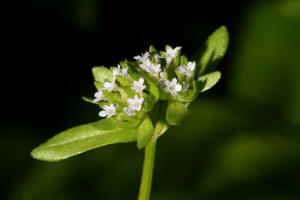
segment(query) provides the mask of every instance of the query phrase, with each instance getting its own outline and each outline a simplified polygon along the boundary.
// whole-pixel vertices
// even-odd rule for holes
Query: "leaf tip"
[[[229,41],[229,33],[227,27],[224,25],[220,26],[215,32],[216,33],[218,33],[218,35],[221,35],[226,44],[225,47],[225,49],[227,49],[227,48]],[[225,50],[224,55],[226,51],[226,50]]]
[[[66,158],[59,158],[56,154],[55,156],[55,152],[48,151],[43,148],[43,145],[41,145],[37,147],[30,152],[31,157],[38,160],[50,162],[55,162],[61,160]]]

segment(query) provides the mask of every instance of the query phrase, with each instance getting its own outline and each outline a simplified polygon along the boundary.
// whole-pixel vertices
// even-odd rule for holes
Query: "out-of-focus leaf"
[[[195,60],[197,64],[198,72],[198,76],[204,73],[211,72],[217,65],[223,57],[225,54],[228,46],[229,40],[229,35],[226,26],[222,26],[219,28],[211,34],[204,44],[195,54],[192,58],[192,60]]]
[[[154,131],[153,124],[147,114],[145,117],[139,126],[138,125],[137,132],[137,146],[140,150],[141,149],[148,144],[148,143],[151,139],[153,135]]]
[[[236,35],[239,35],[239,40],[237,37],[236,47],[234,47],[232,69],[230,90],[236,95],[251,102],[254,102],[280,113],[279,115],[288,117],[296,124],[300,124],[300,61],[299,56],[300,36],[300,18],[292,17],[299,4],[299,1],[262,1],[255,9],[251,9],[243,21],[243,26],[240,27]]]
[[[36,148],[31,152],[32,157],[40,160],[51,161],[56,161],[64,159],[84,152],[92,149],[106,145],[115,143],[119,143],[132,142],[136,140],[136,127],[138,122],[137,120],[129,122],[121,122],[114,118],[109,118],[111,119],[106,119],[96,122],[78,126],[64,131],[49,139],[46,143],[42,144]]]

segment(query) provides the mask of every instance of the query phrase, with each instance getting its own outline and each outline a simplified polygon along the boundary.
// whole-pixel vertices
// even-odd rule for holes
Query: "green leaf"
[[[119,92],[114,92],[116,91],[110,92],[106,90],[103,90],[102,93],[104,97],[108,102],[121,105],[124,103],[121,96]]]
[[[157,51],[153,45],[150,45],[149,49],[149,53],[152,54],[158,53],[157,52]]]
[[[131,81],[129,80],[125,77],[118,75],[116,77],[117,84],[118,82],[120,86],[129,87],[131,86]]]
[[[99,89],[103,88],[103,82],[95,81],[94,80],[94,84],[97,90],[101,90]]]
[[[153,135],[154,131],[153,125],[148,115],[145,115],[144,119],[143,120],[137,129],[137,146],[140,150],[141,149],[148,144],[148,143],[151,139]]]
[[[94,102],[94,99],[87,97],[82,97],[83,100],[90,103],[98,105],[102,108],[105,106],[103,105],[109,105],[109,103],[105,101],[102,101]]]
[[[215,71],[215,72],[210,73],[203,76],[200,76],[198,79],[199,83],[200,81],[201,87],[200,85],[201,91],[202,92],[203,92],[211,88],[219,81],[221,77],[221,73],[219,71]]]
[[[87,97],[82,97],[83,100],[90,103],[96,104],[98,104],[93,101],[94,99]]]
[[[155,103],[153,97],[152,97],[149,95],[145,93],[143,93],[142,96],[144,99],[143,108],[144,106],[145,111],[151,111]]]
[[[121,122],[114,118],[109,118],[111,119],[106,119],[96,122],[78,126],[66,130],[58,134],[36,148],[31,152],[32,157],[36,159],[47,161],[58,161],[84,152],[95,148],[110,144],[132,142],[136,140],[136,127],[138,122],[137,120],[129,122]]]
[[[178,81],[178,82],[182,82],[184,78],[184,76],[182,76],[182,74],[177,71],[177,69],[174,70],[174,71],[177,77]]]
[[[188,62],[188,60],[186,56],[184,55],[182,55],[180,59],[180,65],[182,66],[186,66]]]
[[[93,66],[92,71],[95,81],[99,81],[103,83],[103,82],[107,81],[111,82],[113,79],[113,75],[111,71],[107,68],[103,66],[99,66],[101,67],[94,67]]]
[[[166,119],[169,124],[172,125],[179,125],[183,122],[186,117],[188,113],[188,111],[185,104],[175,101],[169,101],[168,104],[166,115]]]
[[[159,89],[158,88],[154,83],[150,82],[149,83],[150,87],[150,91],[149,91],[151,98],[152,96],[155,102],[158,101],[159,97]]]
[[[195,60],[197,64],[198,72],[198,76],[204,73],[211,72],[217,65],[223,57],[225,54],[228,46],[229,40],[229,35],[226,27],[225,26],[221,26],[221,27],[211,34],[204,44],[195,54],[192,58],[192,60]]]

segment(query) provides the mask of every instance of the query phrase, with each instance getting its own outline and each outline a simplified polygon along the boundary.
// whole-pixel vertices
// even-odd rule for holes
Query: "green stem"
[[[138,200],[149,200],[150,196],[152,180],[153,171],[155,156],[156,141],[159,136],[164,132],[167,130],[167,126],[165,123],[161,122],[157,122],[157,123],[155,127],[154,134],[150,142],[146,145],[145,149],[144,160],[142,176],[139,193]]]
[[[142,177],[140,186],[140,190],[138,198],[138,200],[149,200],[151,188],[152,178],[154,164],[155,156],[156,139],[153,137],[151,141],[147,144],[145,148],[145,152],[143,168]]]

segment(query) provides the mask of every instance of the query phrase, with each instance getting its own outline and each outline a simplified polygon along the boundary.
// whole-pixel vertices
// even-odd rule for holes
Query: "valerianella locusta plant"
[[[93,98],[88,98],[84,97],[84,100],[97,105],[99,109],[99,117],[104,118],[99,121],[75,127],[62,132],[50,139],[33,150],[31,154],[34,158],[46,161],[58,161],[84,152],[102,146],[116,143],[137,142],[138,149],[145,148],[145,157],[141,184],[138,200],[145,200],[149,199],[150,193],[156,141],[163,134],[167,131],[168,127],[181,124],[188,113],[188,108],[191,102],[195,100],[198,95],[214,86],[220,78],[221,74],[217,71],[213,71],[216,66],[224,55],[228,45],[228,35],[227,30],[223,25],[213,33],[199,50],[190,59],[181,53],[182,47],[173,48],[170,46],[166,46],[165,51],[157,51],[152,45],[148,51],[136,56],[131,60],[126,60],[121,62],[115,67],[108,68],[103,66],[92,68],[96,90]]]

